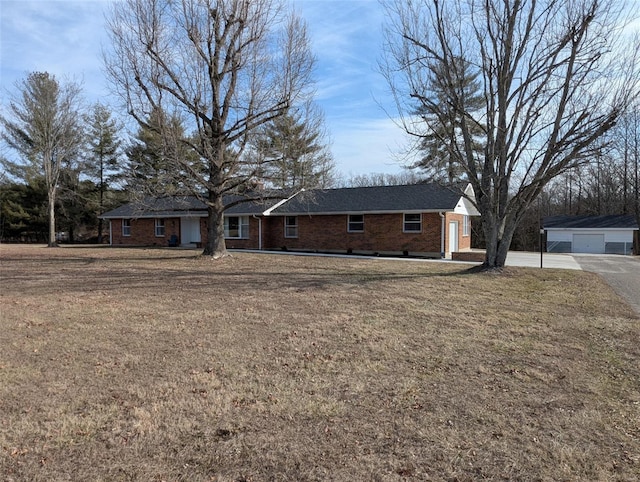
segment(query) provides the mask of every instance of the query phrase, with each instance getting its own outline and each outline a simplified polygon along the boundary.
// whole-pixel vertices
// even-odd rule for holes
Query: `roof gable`
[[[633,215],[611,215],[589,216],[574,216],[560,215],[558,216],[545,217],[543,220],[543,228],[546,229],[640,229]]]

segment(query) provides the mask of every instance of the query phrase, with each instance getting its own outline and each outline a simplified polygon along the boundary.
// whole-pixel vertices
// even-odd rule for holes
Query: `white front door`
[[[199,243],[201,242],[200,225],[200,218],[183,217],[181,220],[181,244],[184,245]]]
[[[458,251],[458,221],[450,221],[449,224],[449,251],[450,253]]]

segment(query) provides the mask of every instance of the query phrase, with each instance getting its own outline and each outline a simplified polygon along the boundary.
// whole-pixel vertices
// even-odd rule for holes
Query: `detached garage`
[[[633,215],[605,215],[603,216],[556,216],[543,218],[543,228],[546,232],[546,251],[558,253],[583,253],[606,254],[633,254],[634,233],[640,229]]]

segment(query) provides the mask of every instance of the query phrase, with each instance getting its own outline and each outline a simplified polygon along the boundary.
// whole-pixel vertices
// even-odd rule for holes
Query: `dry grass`
[[[558,270],[512,269],[503,275],[467,274],[462,265],[241,254],[214,263],[188,251],[88,248],[52,248],[0,246],[0,479],[10,481],[105,480],[174,481],[351,480],[637,480],[640,476],[640,331],[637,317],[593,274]]]

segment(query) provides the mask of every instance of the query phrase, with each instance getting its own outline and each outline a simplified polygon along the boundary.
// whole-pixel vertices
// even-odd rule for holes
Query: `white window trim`
[[[296,216],[285,216],[284,219],[284,237],[288,239],[293,239],[298,238],[298,217]],[[287,224],[287,220],[293,218],[295,221],[295,225],[291,225]],[[288,229],[292,229],[295,228],[295,235],[288,234]]]
[[[156,218],[155,220],[154,227],[154,231],[155,237],[165,237],[165,231],[166,227],[164,218]],[[162,234],[158,234],[158,229],[162,227]]]
[[[224,225],[225,239],[249,239],[249,216],[224,216]],[[229,218],[238,218],[239,226],[239,236],[229,236]]]
[[[470,217],[467,215],[463,215],[463,231],[462,235],[466,237],[470,236]]]
[[[347,215],[347,232],[350,233],[363,233],[365,228],[364,227],[364,214],[351,214]],[[362,229],[356,230],[351,229],[351,224],[352,224],[351,220],[351,216],[361,216],[362,218]],[[359,224],[361,222],[354,222]]]
[[[122,231],[122,236],[125,237],[131,237],[131,219],[122,219],[122,223],[121,227]],[[128,233],[125,233],[125,228],[127,228]],[[129,223],[125,227],[125,222]]]
[[[404,213],[403,216],[403,233],[409,233],[407,234],[416,233],[422,233],[423,229],[423,220],[422,213]],[[406,226],[408,223],[412,224],[416,224],[419,222],[420,229],[418,230],[408,230],[407,231]],[[419,221],[407,221],[406,218],[408,215],[413,216],[417,214],[419,217]]]

